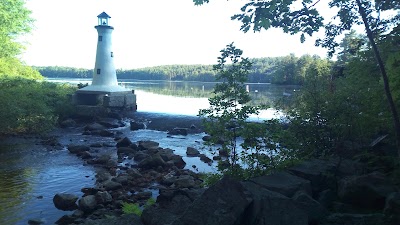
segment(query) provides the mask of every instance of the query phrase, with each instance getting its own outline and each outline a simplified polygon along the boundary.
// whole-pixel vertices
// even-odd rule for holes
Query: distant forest
[[[318,56],[304,55],[299,58],[292,54],[287,56],[281,57],[254,58],[249,60],[253,63],[253,67],[249,75],[248,82],[255,83],[291,84],[299,85],[303,84],[305,78],[310,65],[323,63],[332,65],[332,63],[326,59],[322,59]],[[166,65],[128,70],[117,69],[117,79],[155,80],[190,81],[194,81],[211,82],[215,81],[216,72],[213,69],[213,65]],[[93,69],[84,69],[65,67],[35,67],[44,77],[53,78],[91,78],[93,73]]]

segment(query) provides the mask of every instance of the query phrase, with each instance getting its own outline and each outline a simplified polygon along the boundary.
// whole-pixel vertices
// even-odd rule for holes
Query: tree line
[[[316,62],[330,65],[333,63],[327,59],[323,59],[318,56],[304,55],[300,57],[296,57],[293,53],[289,55],[281,57],[275,57],[255,58],[249,59],[253,65],[248,76],[248,82],[257,83],[266,83],[294,85],[302,85],[306,76],[306,72],[309,66]],[[132,70],[119,69],[116,71],[118,79],[156,80],[187,81],[193,81],[212,82],[216,81],[216,72],[211,65],[164,65],[162,66],[149,67],[138,69],[130,69]],[[53,66],[47,67],[35,67],[44,77],[53,78],[91,78],[94,70],[88,69]]]

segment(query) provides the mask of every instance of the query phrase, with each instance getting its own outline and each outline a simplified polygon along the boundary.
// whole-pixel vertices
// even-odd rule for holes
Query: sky
[[[201,6],[195,6],[192,0],[90,0],[27,0],[26,7],[32,11],[32,16],[35,20],[33,32],[23,38],[28,43],[25,52],[21,55],[21,59],[31,66],[61,66],[92,69],[95,63],[97,32],[94,27],[98,23],[97,16],[104,11],[111,16],[109,23],[114,29],[112,36],[112,46],[114,54],[115,66],[120,69],[134,69],[162,65],[185,64],[216,64],[221,50],[227,45],[234,41],[235,46],[243,51],[243,56],[252,58],[285,56],[294,53],[297,57],[306,54],[325,56],[327,51],[323,48],[314,46],[314,42],[317,37],[323,37],[321,33],[307,39],[305,43],[301,43],[298,35],[293,36],[285,33],[278,29],[272,29],[255,33],[251,31],[244,33],[240,30],[241,22],[229,20],[231,16],[240,12],[240,7],[244,5],[245,0],[211,0],[209,4]]]

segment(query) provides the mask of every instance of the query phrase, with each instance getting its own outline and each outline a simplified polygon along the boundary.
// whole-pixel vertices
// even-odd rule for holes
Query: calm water
[[[0,144],[0,224],[8,225],[17,224],[27,224],[29,219],[41,219],[47,224],[52,224],[63,215],[72,213],[58,210],[53,205],[52,198],[57,193],[71,193],[79,196],[83,195],[80,191],[82,187],[89,187],[94,185],[94,169],[90,166],[83,166],[81,160],[75,156],[68,153],[65,147],[57,150],[43,147],[30,142],[19,141],[12,144]],[[121,80],[121,85],[134,90],[137,96],[138,113],[142,115],[190,116],[196,116],[199,109],[208,107],[208,99],[215,83],[146,81]],[[188,146],[195,147],[203,153],[212,157],[208,149],[203,146],[201,139],[204,134],[195,134],[184,137],[169,137],[164,131],[142,130],[132,132],[126,129],[126,135],[134,141],[145,140],[155,140],[159,142],[161,147],[174,149],[176,154],[182,155],[187,163],[186,168],[191,169],[194,164],[199,172],[210,172],[216,170],[196,158],[186,157],[185,153]],[[257,103],[274,104],[272,103],[279,100],[286,101],[284,97],[292,94],[296,87],[290,86],[277,86],[269,84],[248,84],[248,90]],[[253,118],[269,119],[280,115],[274,109],[264,110],[259,116]],[[74,84],[83,83],[90,83],[90,80],[62,80],[52,79],[53,82],[66,82]],[[74,134],[73,143],[83,141],[80,130]],[[70,140],[61,140],[63,145],[67,145]]]

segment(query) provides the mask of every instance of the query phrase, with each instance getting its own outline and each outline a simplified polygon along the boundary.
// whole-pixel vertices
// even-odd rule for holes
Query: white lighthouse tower
[[[95,66],[93,72],[92,84],[76,91],[76,92],[73,98],[74,103],[79,106],[95,106],[109,108],[128,108],[136,110],[136,97],[133,91],[118,85],[118,84],[114,62],[114,54],[112,50],[112,33],[114,29],[113,27],[109,25],[110,16],[107,13],[103,12],[98,15],[98,25],[95,27],[98,33]]]

